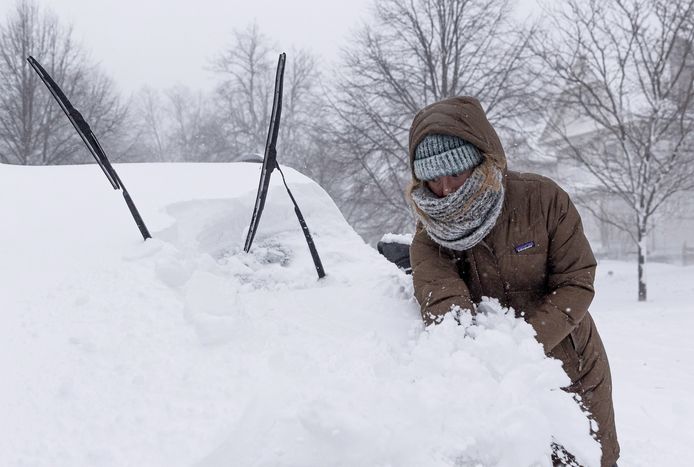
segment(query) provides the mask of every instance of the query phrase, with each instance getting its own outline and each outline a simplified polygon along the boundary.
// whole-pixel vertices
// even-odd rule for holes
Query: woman
[[[483,296],[497,298],[503,306],[512,308],[532,325],[547,355],[561,360],[572,383],[567,389],[578,394],[598,425],[597,435],[602,447],[601,467],[615,466],[619,455],[611,392],[611,377],[606,353],[588,309],[594,294],[593,284],[596,262],[582,228],[580,217],[569,197],[556,183],[543,176],[509,171],[501,143],[478,101],[470,97],[456,97],[437,102],[421,110],[415,117],[410,130],[409,152],[413,181],[407,192],[419,220],[410,251],[415,293],[426,324],[439,323],[454,305],[473,312]]]

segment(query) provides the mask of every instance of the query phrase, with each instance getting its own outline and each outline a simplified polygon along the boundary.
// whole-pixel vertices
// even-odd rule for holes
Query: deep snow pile
[[[352,231],[323,190],[296,172],[287,169],[288,180],[303,211],[328,275],[319,282],[290,202],[278,179],[274,179],[252,252],[241,251],[257,188],[259,164],[130,164],[118,167],[155,239],[142,242],[119,193],[112,191],[95,166],[38,168],[0,166],[0,216],[6,224],[0,232],[1,327],[0,465],[297,466],[515,466],[548,465],[552,439],[564,445],[587,465],[598,465],[599,449],[588,433],[589,423],[570,395],[559,389],[569,383],[558,361],[545,358],[530,326],[493,304],[494,312],[458,326],[451,322],[424,331],[412,293],[411,279],[381,257]]]

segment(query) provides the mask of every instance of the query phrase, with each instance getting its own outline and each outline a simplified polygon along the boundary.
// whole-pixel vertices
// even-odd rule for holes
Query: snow
[[[381,241],[385,243],[394,243],[406,245],[410,245],[412,243],[413,235],[411,234],[402,234],[388,233],[382,236]]]
[[[598,445],[588,436],[588,422],[570,395],[558,389],[569,382],[558,361],[545,358],[530,326],[490,301],[487,314],[473,323],[468,315],[459,327],[450,320],[428,331],[423,328],[409,278],[357,236],[322,189],[290,168],[284,172],[307,221],[328,276],[318,281],[307,246],[279,177],[273,177],[266,207],[250,254],[241,251],[257,188],[260,164],[145,164],[116,166],[154,238],[143,242],[123,200],[95,166],[23,167],[0,165],[0,259],[0,320],[0,466],[138,465],[157,466],[453,466],[512,466],[549,465],[549,445],[553,438],[577,454],[586,465],[597,465]],[[664,267],[650,273],[650,302],[636,303],[635,266],[613,263],[599,267],[598,294],[593,311],[613,366],[618,429],[623,447],[623,465],[684,465],[686,441],[694,438],[693,407],[685,392],[694,382],[689,363],[694,355],[690,331],[693,268]]]
[[[606,348],[612,371],[616,423],[622,451],[620,466],[687,466],[691,464],[690,445],[694,437],[694,398],[690,395],[694,382],[694,342],[691,331],[694,327],[694,268],[654,263],[648,264],[648,302],[637,302],[637,262],[604,261],[599,264],[597,276],[596,297],[591,308],[592,313]]]

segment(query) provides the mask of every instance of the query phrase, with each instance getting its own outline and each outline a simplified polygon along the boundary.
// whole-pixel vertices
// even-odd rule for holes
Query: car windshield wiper
[[[144,239],[152,238],[132,199],[117,173],[108,159],[104,151],[90,127],[81,114],[71,103],[60,87],[56,83],[45,69],[40,65],[38,61],[31,56],[26,59],[49,90],[76,130],[92,155],[106,176],[113,188],[121,191],[128,207]]]
[[[256,233],[262,212],[264,208],[271,175],[275,168],[280,172],[285,187],[294,205],[295,211],[309,248],[319,279],[326,276],[319,256],[307,225],[298,205],[287,184],[283,173],[276,160],[277,154],[276,145],[279,129],[282,105],[283,79],[286,57],[286,53],[281,53],[279,58],[276,75],[273,104],[269,129],[266,144],[258,191],[249,229],[245,242],[244,251],[249,252]]]

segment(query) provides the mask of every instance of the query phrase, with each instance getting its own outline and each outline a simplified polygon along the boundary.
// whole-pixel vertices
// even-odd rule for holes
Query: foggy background
[[[126,93],[137,92],[143,85],[165,89],[178,84],[208,91],[216,83],[209,62],[233,41],[233,29],[243,29],[253,23],[278,45],[276,52],[294,47],[306,48],[325,60],[336,59],[338,50],[349,32],[368,11],[369,0],[335,1],[305,0],[284,2],[269,0],[242,1],[200,0],[93,1],[79,0],[40,0],[40,5],[51,9],[63,22],[73,24],[74,35],[117,83],[120,90]],[[1,12],[6,15],[14,7],[15,1],[1,0],[0,4]]]

